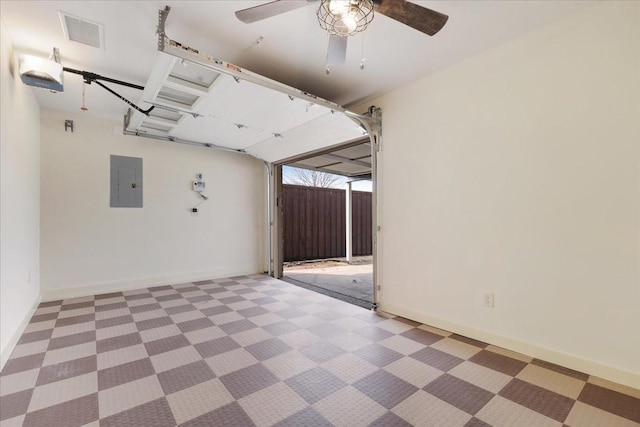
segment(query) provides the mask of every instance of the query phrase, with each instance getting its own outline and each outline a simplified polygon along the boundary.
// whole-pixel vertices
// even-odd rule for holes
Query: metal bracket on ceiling
[[[376,120],[379,121],[381,120],[382,110],[381,108],[373,106],[370,106],[367,114],[369,115]]]
[[[380,143],[382,132],[382,111],[380,107],[370,106],[367,112],[363,115],[352,113],[348,111],[344,113],[347,116],[363,127],[363,128],[369,135],[373,145],[377,152],[381,149]]]
[[[51,59],[53,59],[55,63],[61,64],[61,60],[59,50],[57,47],[54,47],[52,52]]]
[[[166,35],[165,30],[165,23],[171,8],[167,5],[165,8],[158,11],[158,24],[156,33],[158,36],[158,51],[164,51],[165,39]]]

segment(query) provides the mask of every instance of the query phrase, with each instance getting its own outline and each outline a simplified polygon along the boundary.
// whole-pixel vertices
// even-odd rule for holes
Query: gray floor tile
[[[193,345],[203,358],[207,358],[233,350],[240,348],[239,344],[231,338],[227,336],[218,338]]]
[[[338,347],[332,344],[325,341],[319,341],[298,349],[299,352],[306,356],[310,359],[317,363],[323,363],[335,358],[347,352]]]
[[[137,329],[140,331],[143,331],[151,329],[158,328],[165,326],[170,325],[174,323],[169,316],[162,316],[164,317],[159,317],[140,321],[136,322]]]
[[[257,343],[246,346],[245,349],[254,356],[257,360],[262,361],[275,357],[283,353],[290,351],[292,349],[288,345],[276,338],[265,340]]]
[[[386,413],[368,426],[369,427],[412,427],[412,425],[403,419],[391,412]]]
[[[630,396],[592,384],[587,383],[577,400],[585,403],[640,424],[640,399]]]
[[[83,426],[99,419],[98,400],[98,395],[96,393],[32,412],[26,414],[23,426],[36,426],[49,427],[56,425],[68,427]]]
[[[427,346],[435,343],[443,339],[444,337],[440,335],[429,332],[422,329],[415,328],[404,332],[400,334],[404,337],[408,338]]]
[[[256,364],[236,371],[219,378],[235,399],[239,399],[279,382],[278,378],[266,368],[260,364]]]
[[[516,376],[527,364],[524,362],[499,354],[487,350],[483,350],[469,359],[472,362],[506,374],[512,376]]]
[[[151,356],[172,350],[191,345],[187,338],[182,335],[176,335],[170,337],[157,340],[145,343],[144,344],[148,354]]]
[[[404,355],[377,344],[372,344],[353,353],[358,356],[379,367],[383,367],[403,357]]]
[[[91,372],[95,372],[97,369],[97,359],[96,355],[85,357],[41,368],[39,374],[36,384],[38,386],[85,374]]]
[[[43,352],[35,354],[11,359],[7,361],[2,371],[1,375],[3,376],[25,371],[41,367],[45,357],[46,353]]]
[[[464,361],[464,360],[449,354],[433,348],[427,347],[410,355],[413,358],[445,372],[449,371]]]
[[[100,427],[144,426],[153,427],[171,427],[177,425],[165,397],[153,401],[122,412],[100,420]]]
[[[129,334],[117,336],[97,341],[96,346],[98,354],[99,353],[110,351],[139,344],[141,344],[142,340],[139,333],[135,332]]]
[[[180,427],[229,427],[234,426],[251,427],[256,426],[250,418],[237,402],[234,402],[229,404],[180,425]]]
[[[347,383],[323,369],[318,367],[306,371],[285,381],[285,383],[307,402],[312,404],[334,393],[347,385]]]
[[[417,391],[417,387],[383,370],[379,370],[353,384],[354,387],[387,409],[391,409]]]
[[[229,335],[231,335],[251,329],[258,327],[249,320],[245,319],[241,319],[243,320],[239,320],[219,325],[219,326],[223,331]]]
[[[150,359],[146,358],[126,363],[98,371],[98,389],[103,390],[155,374],[155,371]]]
[[[302,426],[325,427],[331,427],[334,425],[312,408],[309,407],[275,424],[274,427],[298,427]]]
[[[207,381],[216,377],[213,372],[204,360],[200,360],[189,364],[162,372],[157,375],[164,392],[167,395]]]
[[[3,396],[0,399],[0,421],[6,420],[26,413],[34,390],[31,388],[22,391]]]
[[[493,393],[450,375],[444,374],[428,384],[422,389],[450,404],[472,415],[474,415],[495,396]]]
[[[300,327],[286,320],[279,322],[270,324],[263,327],[263,329],[275,336],[283,335],[300,329]]]
[[[176,324],[182,333],[185,333],[214,326],[214,323],[210,319],[205,317],[206,318],[200,318],[178,323]]]

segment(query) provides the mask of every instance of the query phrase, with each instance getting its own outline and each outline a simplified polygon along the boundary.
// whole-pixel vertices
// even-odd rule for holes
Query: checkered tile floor
[[[640,392],[572,371],[400,318],[387,317],[268,277],[255,275],[116,293],[41,304],[0,375],[0,424],[4,426],[267,426],[488,426],[640,426]]]

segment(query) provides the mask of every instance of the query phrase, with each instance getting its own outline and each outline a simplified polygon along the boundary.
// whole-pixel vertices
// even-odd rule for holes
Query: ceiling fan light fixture
[[[322,0],[317,12],[318,21],[321,28],[332,34],[340,36],[350,36],[365,30],[369,24],[373,19],[373,0]]]
[[[342,17],[342,24],[346,27],[349,32],[350,33],[357,29],[358,24],[357,23],[353,17],[349,15],[346,15]]]
[[[330,12],[334,15],[342,16],[343,15],[348,12],[350,3],[350,0],[330,0],[328,5],[329,9]]]

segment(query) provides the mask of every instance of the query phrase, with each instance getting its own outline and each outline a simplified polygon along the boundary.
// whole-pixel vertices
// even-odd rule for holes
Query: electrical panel
[[[143,179],[142,158],[111,155],[111,160],[110,170],[111,174],[110,181],[110,207],[143,208]]]

